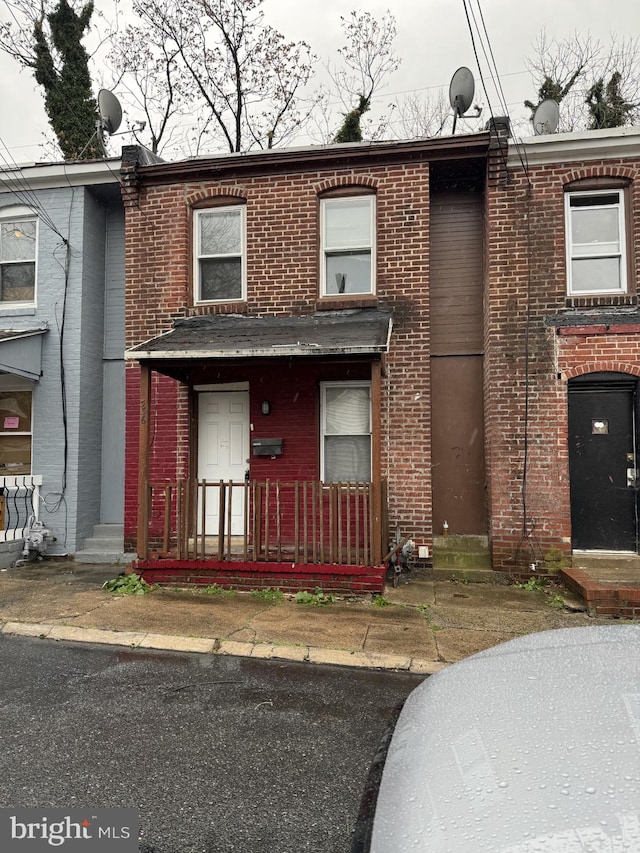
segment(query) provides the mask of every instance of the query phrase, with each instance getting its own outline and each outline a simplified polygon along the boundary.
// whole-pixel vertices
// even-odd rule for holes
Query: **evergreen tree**
[[[622,75],[618,72],[614,72],[606,86],[603,78],[598,79],[588,91],[586,101],[590,114],[589,129],[613,128],[631,124],[633,120],[634,105],[626,101],[620,90]]]
[[[546,75],[538,91],[538,102],[534,104],[531,100],[524,100],[524,105],[531,110],[531,121],[537,106],[545,100],[550,99],[555,101],[559,104],[570,91],[584,70],[580,66],[569,78],[564,84]]]
[[[355,142],[360,142],[363,138],[360,121],[363,114],[370,109],[369,99],[364,96],[360,95],[358,106],[344,116],[344,121],[340,129],[334,138],[334,142],[338,143]]]
[[[35,22],[34,29],[35,55],[34,73],[36,81],[45,89],[45,108],[52,128],[55,133],[65,160],[101,158],[104,154],[99,140],[95,135],[98,116],[97,105],[92,93],[91,79],[88,67],[89,58],[82,41],[94,10],[93,2],[88,2],[77,15],[66,0],[58,0],[57,6],[46,17],[50,30],[49,34],[45,31],[43,18]]]

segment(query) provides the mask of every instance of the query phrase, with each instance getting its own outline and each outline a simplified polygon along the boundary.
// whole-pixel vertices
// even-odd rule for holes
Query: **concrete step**
[[[631,571],[637,570],[640,577],[640,555],[631,552],[585,551],[573,550],[572,561],[574,566],[586,569],[627,569]]]
[[[98,551],[94,552],[83,550],[75,553],[74,557],[74,561],[79,564],[110,564],[120,566],[126,566],[133,562],[137,557],[136,553]]]
[[[448,569],[485,571],[492,569],[488,537],[484,536],[454,534],[446,536],[435,536],[433,542],[433,569]]]
[[[74,555],[75,562],[87,564],[98,563],[123,565],[132,562],[137,555],[124,552],[124,526],[120,524],[106,524],[102,523],[94,526],[93,535],[85,540],[84,547]]]
[[[102,523],[94,525],[93,530],[92,539],[106,539],[120,541],[124,536],[124,525],[115,523]]]

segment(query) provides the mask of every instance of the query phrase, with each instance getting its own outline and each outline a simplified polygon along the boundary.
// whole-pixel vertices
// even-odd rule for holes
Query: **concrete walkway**
[[[542,591],[492,584],[458,583],[422,575],[395,589],[389,588],[382,599],[339,599],[322,606],[298,603],[292,595],[270,598],[250,593],[207,593],[203,590],[158,588],[144,595],[118,595],[102,589],[103,582],[117,576],[121,567],[64,563],[52,560],[16,569],[0,570],[0,631],[5,634],[18,634],[51,639],[214,654],[224,654],[398,670],[428,674],[478,651],[520,635],[548,629],[609,622],[606,617],[588,617],[578,599],[559,586]]]

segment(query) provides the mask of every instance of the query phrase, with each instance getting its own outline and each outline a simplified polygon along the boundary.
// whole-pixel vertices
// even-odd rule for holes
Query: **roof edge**
[[[509,146],[508,167],[516,167],[521,165],[521,157],[525,155],[527,166],[533,166],[566,163],[596,159],[610,159],[636,156],[640,142],[640,126],[625,126],[616,128],[598,130],[540,135],[519,140],[511,140]]]
[[[192,178],[204,172],[211,178],[215,178],[217,174],[231,171],[235,174],[259,170],[265,172],[292,169],[305,169],[314,164],[335,164],[346,163],[352,166],[377,160],[386,161],[405,158],[442,159],[454,159],[486,156],[492,135],[487,131],[456,136],[436,137],[399,141],[335,144],[297,148],[287,148],[235,153],[224,153],[184,160],[146,165],[138,164],[136,171],[139,179],[150,181],[181,181],[188,177]]]

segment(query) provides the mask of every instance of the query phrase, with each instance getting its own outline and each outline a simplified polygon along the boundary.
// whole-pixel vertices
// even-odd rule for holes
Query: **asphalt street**
[[[423,679],[417,675],[244,658],[109,647],[0,635],[0,807],[40,806],[135,807],[140,810],[141,853],[347,853],[368,767],[394,707]]]

